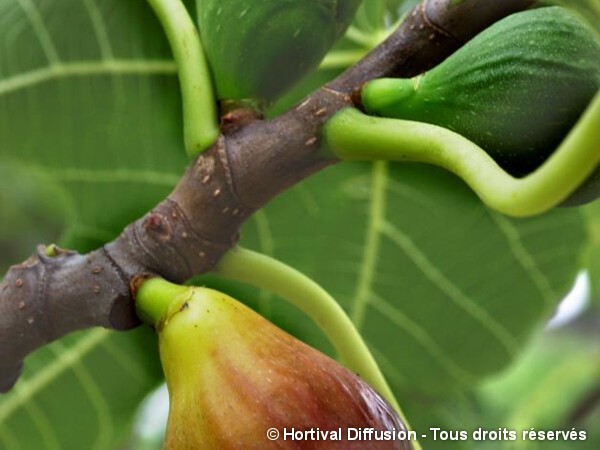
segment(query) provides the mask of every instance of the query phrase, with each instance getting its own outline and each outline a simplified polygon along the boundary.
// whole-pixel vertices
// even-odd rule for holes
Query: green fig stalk
[[[198,31],[181,0],[148,0],[160,22],[168,39],[176,62],[181,88],[183,111],[184,141],[186,152],[190,158],[208,149],[216,140],[219,135],[216,102],[214,96],[212,82],[208,65]]]
[[[137,295],[137,306],[141,316],[154,325],[159,335],[159,349],[170,397],[170,410],[164,446],[168,450],[197,449],[211,450],[244,449],[335,449],[413,450],[411,440],[361,441],[347,440],[347,430],[354,428],[371,428],[399,433],[407,432],[404,425],[391,407],[371,388],[358,377],[330,358],[297,340],[231,297],[216,291],[203,288],[173,286],[163,280],[153,279],[143,283]],[[340,440],[293,440],[284,438],[284,431],[301,430],[341,431]],[[277,430],[279,437],[274,437],[273,429]]]
[[[343,160],[377,160],[422,162],[441,166],[461,177],[488,206],[504,214],[515,217],[526,217],[540,214],[562,202],[581,186],[600,163],[600,89],[581,118],[555,152],[537,170],[522,178],[516,178],[505,171],[479,146],[453,131],[431,124],[395,119],[368,116],[353,108],[344,109],[329,120],[324,128],[324,140],[329,150]]]

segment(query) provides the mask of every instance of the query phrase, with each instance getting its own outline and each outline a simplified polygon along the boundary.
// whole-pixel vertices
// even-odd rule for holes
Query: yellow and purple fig
[[[145,305],[148,294],[142,294],[141,316],[155,321],[159,337],[160,355],[169,391],[170,408],[164,448],[170,450],[195,449],[212,450],[245,449],[338,449],[409,450],[413,448],[410,442],[397,439],[406,428],[390,405],[357,376],[330,358],[289,335],[247,307],[227,295],[209,289],[167,285],[161,289],[173,298],[166,311],[158,313]],[[371,429],[388,432],[396,437],[389,440],[353,440],[357,435],[353,429]],[[314,436],[291,439],[290,432],[304,432],[314,430]],[[318,432],[329,432],[327,436]]]
[[[228,100],[257,99],[271,101],[281,95],[307,74],[314,70],[325,55],[351,23],[361,0],[198,0],[198,22],[203,43],[214,77],[219,98]]]

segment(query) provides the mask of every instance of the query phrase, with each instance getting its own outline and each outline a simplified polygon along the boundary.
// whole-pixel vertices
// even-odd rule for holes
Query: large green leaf
[[[132,423],[132,412],[144,396],[160,379],[160,369],[153,355],[157,340],[149,329],[142,329],[126,334],[119,334],[100,329],[78,333],[50,345],[27,360],[27,369],[11,393],[2,397],[0,401],[0,447],[4,450],[26,450],[40,448],[56,450],[75,449],[103,449],[114,448],[127,436]]]
[[[531,339],[552,314],[567,288],[572,284],[585,240],[583,221],[576,209],[559,208],[539,218],[515,220],[508,219],[485,208],[460,180],[440,169],[419,165],[347,164],[330,169],[286,193],[258,214],[244,229],[242,244],[272,255],[304,271],[328,289],[354,318],[397,393],[414,428],[426,431],[431,427],[466,429],[484,425],[481,408],[472,397],[470,390],[507,367],[529,346]],[[309,343],[331,351],[320,332],[278,298],[204,276],[199,281],[229,291]],[[473,441],[448,443],[426,439],[425,449],[479,449]],[[485,422],[489,429],[503,425],[496,414]]]
[[[576,441],[568,442],[522,442],[519,448],[526,449],[587,449],[598,448],[600,436],[597,425],[600,412],[598,397],[600,390],[600,348],[597,330],[592,333],[586,331],[566,328],[557,332],[548,332],[539,336],[528,350],[513,368],[503,376],[489,381],[478,389],[477,396],[490,421],[497,426],[519,431],[519,440],[522,441],[522,430],[572,430],[586,432],[585,442]],[[492,445],[485,448],[497,448]]]
[[[35,240],[60,239],[61,243],[83,250],[93,248],[115,236],[124,225],[143,213],[173,186],[187,162],[181,144],[180,104],[175,70],[165,38],[147,3],[141,0],[0,0],[0,175],[2,239],[0,243],[1,264],[16,263],[35,250]],[[0,397],[0,448],[11,450],[41,448],[70,450],[113,448],[127,435],[133,412],[143,397],[161,378],[156,356],[156,343],[148,329],[122,335],[100,329],[68,337],[27,358],[25,373],[12,392]]]
[[[181,145],[180,104],[174,66],[163,34],[149,7],[143,1],[89,0],[36,1],[30,0],[1,0],[0,8],[0,160],[8,160],[35,171],[63,185],[70,194],[75,215],[70,224],[70,237],[82,246],[96,244],[114,236],[120,225],[134,219],[146,211],[148,206],[167,193],[183,170],[186,160]]]
[[[426,450],[515,450],[560,450],[569,449],[588,450],[600,448],[600,431],[597,426],[600,415],[600,404],[598,396],[600,389],[600,347],[597,340],[598,330],[577,329],[571,325],[565,328],[538,333],[519,358],[508,370],[484,382],[472,392],[429,404],[412,415],[413,421],[430,436],[421,442]],[[586,441],[552,441],[524,440],[522,433],[533,429],[539,431],[574,431],[586,433]],[[463,430],[469,432],[469,440],[458,442],[434,441],[428,429],[431,425],[446,430]],[[474,440],[472,433],[478,429],[497,432],[505,430],[515,432],[515,440],[497,439]]]
[[[558,209],[539,218],[512,220],[486,209],[459,179],[439,169],[416,165],[349,164],[331,169],[298,187],[274,202],[244,231],[245,245],[266,251],[300,269],[324,285],[346,309],[366,338],[396,387],[432,394],[470,387],[483,377],[499,370],[516,357],[532,332],[548,318],[574,278],[584,237],[581,217],[575,209]]]
[[[397,166],[379,164],[346,164],[330,169],[280,197],[245,226],[243,244],[277,256],[311,275],[333,293],[354,318],[398,392],[405,398],[415,418],[422,415],[421,400],[470,388],[483,377],[502,368],[517,355],[532,331],[546,319],[574,277],[584,239],[583,224],[576,210],[558,210],[537,219],[512,221],[487,210],[458,179],[440,170],[417,165]],[[181,141],[180,101],[174,66],[159,26],[145,2],[137,0],[0,0],[0,166],[20,175],[20,184],[5,178],[1,190],[13,206],[11,217],[22,213],[19,192],[39,192],[42,185],[60,217],[39,229],[39,239],[55,239],[57,225],[64,225],[62,243],[86,251],[112,238],[129,222],[146,211],[174,186],[186,163]],[[0,449],[59,448],[64,449],[111,448],[121,439],[137,402],[158,379],[153,340],[143,331],[123,335],[95,330],[66,338],[28,358],[24,377],[12,393],[0,398]],[[237,288],[241,299],[249,301],[278,323],[313,344],[329,350],[321,334],[297,312],[267,295]],[[32,226],[21,226],[47,211],[48,202],[44,201],[4,228],[12,234],[0,244],[21,239],[30,246]],[[419,424],[435,419],[429,414]]]

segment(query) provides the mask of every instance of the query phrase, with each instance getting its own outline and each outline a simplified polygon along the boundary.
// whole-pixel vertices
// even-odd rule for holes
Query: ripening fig
[[[366,84],[362,94],[363,103],[369,113],[395,118],[420,121],[442,126],[457,132],[479,145],[504,168],[514,176],[522,176],[537,168],[560,144],[600,88],[600,44],[591,28],[562,7],[545,7],[513,14],[486,29],[443,62],[428,72],[412,79],[379,79]]]
[[[371,428],[399,432],[405,430],[403,423],[389,405],[371,388],[358,377],[330,358],[297,340],[231,297],[210,289],[170,285],[162,280],[151,280],[145,283],[164,283],[163,291],[173,299],[164,313],[147,306],[147,293],[138,296],[138,306],[141,316],[156,322],[161,360],[169,389],[170,407],[168,423],[164,445],[167,450],[200,449],[206,450],[251,449],[389,449],[408,450],[413,448],[410,442],[398,440],[376,441],[347,441],[347,428]],[[284,431],[318,429],[322,431],[342,431],[340,440],[322,439],[284,440]],[[268,433],[271,428],[279,431],[279,439]]]
[[[228,100],[257,99],[270,101],[281,95],[307,74],[314,70],[325,55],[350,24],[362,0],[197,0],[199,27],[204,46],[214,77],[219,98]]]

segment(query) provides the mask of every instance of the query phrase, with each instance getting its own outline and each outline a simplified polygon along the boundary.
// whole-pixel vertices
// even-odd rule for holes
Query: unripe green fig
[[[380,79],[366,84],[362,92],[364,107],[370,113],[383,116],[425,122],[445,127],[466,137],[480,146],[506,170],[516,176],[522,176],[537,168],[559,145],[579,118],[600,87],[600,46],[592,29],[562,7],[547,7],[516,13],[500,21],[482,32],[443,62],[428,72],[412,79]]]
[[[350,24],[362,0],[198,0],[198,22],[204,46],[214,77],[219,98],[231,100],[254,98],[270,101],[281,95],[307,74],[314,70],[325,55]]]
[[[408,450],[413,448],[410,441],[393,440],[381,441],[347,441],[348,428],[371,428],[398,432],[405,431],[404,425],[388,403],[358,377],[330,358],[294,338],[231,297],[211,289],[177,286],[166,290],[172,299],[166,313],[142,311],[142,316],[162,317],[157,324],[160,354],[170,396],[170,410],[164,446],[168,450],[199,449],[207,450],[248,449],[389,449]],[[318,429],[322,431],[342,431],[341,440],[308,438],[300,440],[284,439],[284,431]],[[273,428],[277,430],[279,438],[267,433]]]

